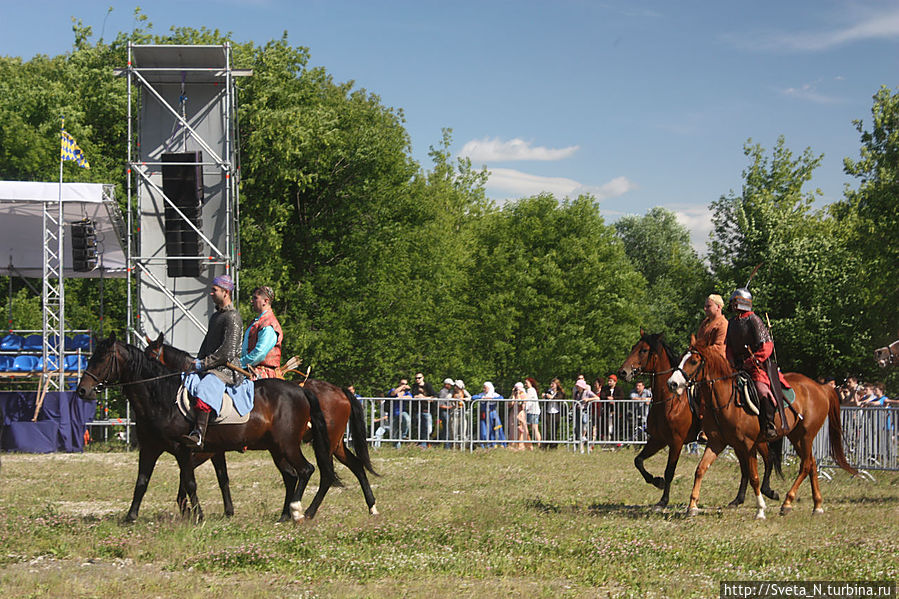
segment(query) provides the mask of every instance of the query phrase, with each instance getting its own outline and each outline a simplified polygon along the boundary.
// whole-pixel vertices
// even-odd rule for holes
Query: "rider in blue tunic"
[[[226,366],[228,362],[235,364],[239,362],[242,336],[242,320],[232,301],[234,283],[228,275],[221,275],[213,280],[210,291],[210,295],[216,308],[210,319],[207,333],[203,341],[194,366],[196,371],[187,375],[185,379],[185,386],[190,394],[195,400],[196,427],[190,434],[182,437],[182,442],[194,450],[202,450],[210,413],[220,413],[226,385],[235,386],[239,385],[243,379],[242,375]]]

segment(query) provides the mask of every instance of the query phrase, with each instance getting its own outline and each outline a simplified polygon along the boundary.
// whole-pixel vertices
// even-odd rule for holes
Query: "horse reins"
[[[113,347],[113,353],[112,364],[107,369],[105,376],[101,379],[88,370],[86,370],[82,373],[95,381],[95,390],[102,390],[106,388],[117,387],[123,387],[126,385],[139,384],[176,376],[180,376],[182,372],[175,372],[150,378],[137,380],[128,382],[112,383],[108,382],[108,377],[114,370],[118,373],[118,351]]]

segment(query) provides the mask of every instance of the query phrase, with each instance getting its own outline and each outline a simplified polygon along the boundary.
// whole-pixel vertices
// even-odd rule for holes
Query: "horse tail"
[[[353,450],[356,455],[361,461],[365,469],[377,476],[379,475],[373,468],[370,457],[368,447],[365,413],[361,402],[345,387],[341,389],[350,403],[351,411],[349,424],[352,438]]]
[[[782,437],[768,443],[771,465],[780,479],[784,478],[782,467],[784,438]]]
[[[327,425],[317,395],[309,388],[301,388],[308,401],[310,409],[310,419],[313,449],[322,481],[330,480],[332,485],[340,486],[340,480],[335,471],[331,451]]]
[[[839,397],[835,389],[828,389],[830,396],[829,402],[828,421],[830,451],[831,455],[838,465],[854,476],[858,474],[857,470],[850,465],[845,456],[842,443],[841,412]]]

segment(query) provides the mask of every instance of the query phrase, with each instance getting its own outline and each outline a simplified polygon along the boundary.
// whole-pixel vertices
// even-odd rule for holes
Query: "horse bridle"
[[[109,376],[113,371],[118,372],[118,352],[116,349],[114,341],[112,348],[112,364],[108,365],[106,372],[102,379],[87,370],[82,373],[95,381],[94,391],[102,391],[104,387],[109,385]]]
[[[642,365],[640,365],[633,371],[633,376],[639,376],[646,374],[650,375],[652,379],[650,386],[654,388],[654,380],[657,375],[667,374],[675,371],[674,367],[661,371],[645,371]],[[669,394],[668,397],[664,397],[660,399],[653,398],[649,405],[662,404],[667,403],[678,396],[674,394]],[[660,352],[651,344],[644,339],[640,340],[647,345],[649,354],[658,357]]]
[[[894,364],[894,362],[899,361],[899,348],[894,352],[894,346],[899,347],[899,339],[890,344],[875,351],[879,351],[886,350],[889,357],[888,360],[888,365]]]
[[[702,353],[689,349],[687,353],[699,355],[700,361],[699,366],[694,370],[693,375],[687,375],[687,374],[680,365],[672,369],[672,372],[679,372],[683,377],[685,381],[685,388],[688,388],[696,384],[697,380],[696,380],[699,375],[704,369],[705,363],[705,359]],[[684,358],[681,359],[681,364],[684,364]]]

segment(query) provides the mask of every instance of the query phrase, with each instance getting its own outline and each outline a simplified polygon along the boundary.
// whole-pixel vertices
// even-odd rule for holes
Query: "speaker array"
[[[202,152],[165,153],[162,156],[162,187],[165,194],[178,208],[187,220],[194,224],[198,229],[202,229],[203,179],[202,174]],[[196,258],[204,254],[204,246],[197,232],[167,203],[165,207],[165,215],[164,225],[167,260],[167,273],[169,277],[198,277],[202,271],[201,261]]]

